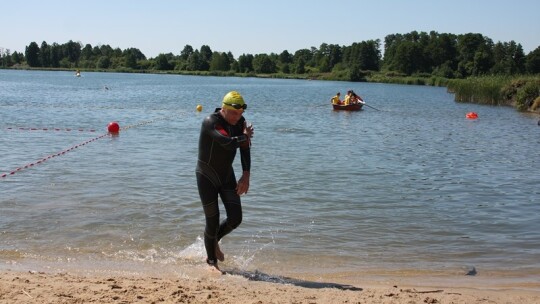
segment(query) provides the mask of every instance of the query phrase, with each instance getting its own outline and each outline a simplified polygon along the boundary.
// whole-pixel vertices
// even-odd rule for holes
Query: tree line
[[[446,78],[466,78],[472,76],[534,74],[540,73],[540,46],[528,54],[524,53],[522,46],[514,41],[494,43],[490,38],[477,33],[462,34],[458,35],[445,33],[412,31],[406,34],[395,34],[387,35],[384,40],[384,57],[381,53],[381,40],[358,41],[348,46],[323,43],[318,48],[314,47],[298,50],[293,53],[285,50],[279,54],[243,54],[235,58],[231,52],[214,51],[206,44],[195,50],[191,45],[186,45],[178,54],[162,53],[154,58],[148,58],[137,48],[120,49],[105,45],[94,46],[72,41],[62,44],[42,42],[40,46],[35,42],[31,42],[26,48],[24,54],[0,49],[0,67],[17,67],[104,70],[129,71],[182,71],[191,72],[200,71],[253,74],[328,74],[344,80],[357,81],[363,80],[366,74],[373,71],[406,76],[414,75],[425,76],[438,76]]]

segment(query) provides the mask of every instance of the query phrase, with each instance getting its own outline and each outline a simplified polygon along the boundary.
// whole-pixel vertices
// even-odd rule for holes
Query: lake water
[[[244,116],[254,125],[251,189],[243,198],[244,218],[242,225],[221,242],[227,259],[221,266],[226,270],[291,277],[302,280],[356,283],[368,277],[383,280],[388,276],[447,279],[469,285],[490,279],[512,284],[517,281],[540,289],[540,129],[537,116],[517,112],[513,108],[456,103],[445,88],[344,82],[104,73],[83,73],[82,77],[74,77],[74,72],[22,71],[0,70],[0,177],[0,218],[0,267],[57,271],[74,270],[145,272],[157,271],[190,276],[190,270],[204,268],[203,217],[195,180],[198,138],[202,119],[220,105],[221,97],[231,90],[239,90],[249,106]],[[360,112],[333,112],[328,100],[338,91],[343,93],[352,88],[371,106]],[[107,124],[117,120],[122,128],[118,136],[107,135]],[[464,117],[470,110],[480,114],[476,121]],[[474,268],[477,276],[464,276]],[[198,104],[203,106],[203,112],[195,111]],[[238,156],[234,167],[240,171]]]

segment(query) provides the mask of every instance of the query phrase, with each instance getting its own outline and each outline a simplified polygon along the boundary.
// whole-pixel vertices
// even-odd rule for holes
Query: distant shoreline
[[[503,76],[499,77],[493,76],[476,77],[468,79],[449,79],[432,76],[427,77],[413,76],[386,75],[382,72],[366,72],[366,77],[360,82],[414,85],[421,85],[445,87],[455,95],[455,101],[471,103],[513,107],[520,111],[540,115],[540,96],[530,97],[527,105],[517,104],[516,101],[522,94],[518,91],[527,83],[533,84],[540,92],[540,75],[532,76]],[[287,74],[280,73],[272,74],[265,74],[207,71],[166,71],[144,70],[114,69],[81,69],[51,68],[11,67],[0,69],[11,70],[44,71],[61,71],[74,73],[78,70],[84,72],[125,73],[165,75],[203,76],[224,77],[243,77],[288,79],[334,81],[350,81],[333,77],[331,73]],[[464,92],[458,91],[461,87]]]

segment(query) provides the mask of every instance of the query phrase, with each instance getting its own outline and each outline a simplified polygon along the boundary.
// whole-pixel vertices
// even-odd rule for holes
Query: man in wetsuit
[[[202,125],[199,142],[199,151],[196,172],[197,184],[205,215],[206,223],[204,234],[204,241],[207,254],[207,263],[218,270],[217,260],[224,261],[224,256],[219,247],[218,242],[226,235],[239,226],[242,220],[242,212],[240,195],[248,193],[249,187],[250,169],[251,161],[250,152],[251,138],[253,134],[253,127],[247,124],[242,114],[247,107],[242,96],[237,91],[231,91],[224,96],[221,108],[217,108],[214,113],[204,119]],[[242,175],[237,183],[232,164],[238,149],[240,149]],[[220,223],[219,218],[218,195],[224,204],[227,217]]]

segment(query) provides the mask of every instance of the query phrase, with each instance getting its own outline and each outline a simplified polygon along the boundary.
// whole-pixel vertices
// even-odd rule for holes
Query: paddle
[[[374,109],[378,111],[380,111],[380,110],[376,108],[371,106],[364,102],[364,105]]]

